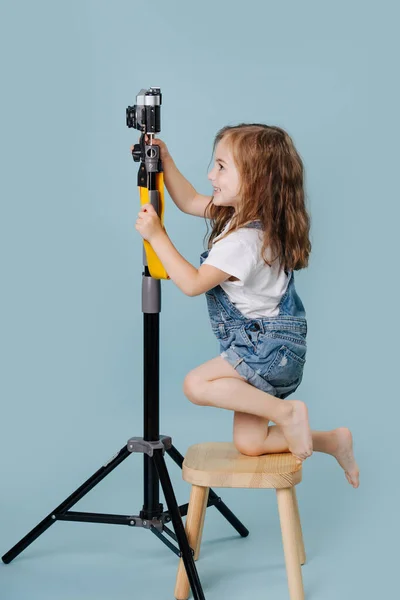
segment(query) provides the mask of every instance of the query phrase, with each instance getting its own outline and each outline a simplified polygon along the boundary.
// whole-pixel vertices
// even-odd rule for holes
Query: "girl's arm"
[[[159,258],[172,281],[180,288],[182,292],[189,296],[196,296],[206,292],[230,277],[230,274],[210,265],[203,265],[198,269],[184,259],[174,246],[165,230],[160,230],[151,239],[151,245]]]
[[[207,205],[211,198],[198,194],[192,185],[182,174],[176,166],[167,146],[165,142],[159,138],[154,138],[152,144],[159,147],[163,168],[164,183],[172,200],[180,210],[186,213],[193,214],[199,214],[204,217],[204,212]],[[144,142],[149,143],[147,134]],[[134,147],[133,144],[130,149],[132,153]],[[197,211],[195,213],[191,210]]]
[[[177,167],[173,159],[165,142],[159,138],[153,140],[153,145],[159,146],[160,150],[160,154],[163,166],[164,178],[164,182],[170,196],[178,208],[185,213],[204,218],[207,205],[211,202],[211,197],[197,193],[193,186],[182,174]],[[148,143],[148,137],[144,138]]]
[[[192,185],[182,174],[176,166],[171,155],[166,155],[163,160],[164,182],[170,196],[178,208],[185,213],[204,218],[206,208],[212,197],[197,193],[195,189]]]
[[[184,212],[186,212],[187,206],[196,195],[197,192],[190,182],[185,178],[175,165],[174,161],[170,155],[167,155],[163,160],[164,182],[170,196],[178,208]]]

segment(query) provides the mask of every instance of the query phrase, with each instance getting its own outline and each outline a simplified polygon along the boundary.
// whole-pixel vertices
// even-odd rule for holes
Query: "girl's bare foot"
[[[313,449],[312,436],[309,424],[307,407],[304,402],[296,400],[287,400],[285,403],[286,414],[281,421],[277,424],[282,428],[282,432],[288,444],[288,450],[301,461],[312,455]]]
[[[353,441],[351,432],[348,428],[342,427],[332,431],[332,448],[330,453],[335,457],[340,465],[345,470],[345,475],[349,483],[356,489],[359,485],[359,470],[353,454]]]

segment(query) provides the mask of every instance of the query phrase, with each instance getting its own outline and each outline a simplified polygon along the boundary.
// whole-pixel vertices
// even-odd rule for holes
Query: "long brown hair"
[[[309,239],[310,219],[305,206],[304,177],[303,163],[290,136],[282,128],[261,124],[242,124],[224,127],[217,132],[213,146],[213,154],[218,143],[223,139],[228,143],[241,180],[239,194],[240,201],[236,214],[234,208],[229,206],[216,206],[210,200],[205,213],[206,219],[210,219],[212,228],[207,247],[211,248],[214,238],[220,234],[228,221],[232,219],[228,229],[223,237],[254,220],[260,220],[264,233],[262,252],[263,259],[270,267],[272,263],[265,258],[265,251],[269,248],[272,254],[272,260],[279,259],[280,264],[286,271],[303,269],[308,266],[308,260],[311,249],[311,243]]]

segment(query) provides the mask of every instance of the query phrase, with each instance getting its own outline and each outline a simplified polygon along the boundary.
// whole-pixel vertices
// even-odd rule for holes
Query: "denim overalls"
[[[279,314],[273,317],[253,318],[246,317],[233,305],[219,284],[205,293],[212,329],[220,343],[221,356],[229,362],[241,376],[254,386],[282,400],[295,391],[301,382],[305,363],[307,326],[305,309],[295,289],[293,270],[288,272],[289,279],[287,288],[278,305]],[[255,221],[245,226],[258,229],[262,228],[260,221]],[[200,265],[208,257],[209,249],[201,254]]]

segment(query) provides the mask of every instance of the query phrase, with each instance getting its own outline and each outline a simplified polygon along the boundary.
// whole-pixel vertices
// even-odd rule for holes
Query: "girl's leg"
[[[258,389],[246,382],[225,359],[219,356],[194,369],[185,377],[183,389],[186,396],[195,404],[218,407],[257,416],[265,420],[271,420],[280,426],[290,451],[302,461],[312,454],[312,438],[308,420],[308,413],[306,405],[302,402],[297,400],[281,400],[269,394]]]
[[[244,413],[234,412],[234,420],[233,437],[236,448],[243,454],[253,456],[259,456],[263,454],[288,452],[288,444],[279,425],[270,426],[266,436],[266,421],[262,418]],[[344,470],[348,482],[356,489],[359,485],[359,470],[353,454],[353,445],[352,434],[348,428],[343,427],[328,431],[318,431],[312,430],[313,450],[334,456]]]

